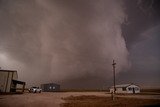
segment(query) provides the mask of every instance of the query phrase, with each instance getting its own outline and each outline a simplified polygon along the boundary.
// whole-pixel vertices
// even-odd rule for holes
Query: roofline
[[[59,85],[61,84],[53,83],[45,83],[40,85],[44,85],[53,84],[55,85]]]
[[[20,84],[27,84],[25,82],[17,80],[12,79],[12,81],[17,83]]]
[[[0,69],[0,72],[18,72],[15,70],[6,70]]]
[[[116,88],[118,88],[127,87],[131,85],[135,85],[139,87],[141,87],[139,85],[132,83],[128,84],[119,84],[122,85],[127,85],[125,86],[116,86],[115,84],[115,89]],[[109,87],[112,88],[114,87],[114,86]]]

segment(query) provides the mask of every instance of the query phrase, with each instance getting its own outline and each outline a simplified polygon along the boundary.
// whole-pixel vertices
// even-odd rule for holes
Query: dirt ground
[[[60,107],[60,104],[65,102],[64,98],[71,96],[77,96],[88,95],[101,96],[110,97],[111,95],[105,92],[44,92],[40,93],[28,93],[12,95],[0,95],[0,107]],[[152,95],[148,96],[144,95],[134,95],[133,97],[136,98],[140,98],[144,99],[142,98],[153,99],[160,99],[160,95]],[[131,97],[133,96],[131,95],[129,95],[128,97]],[[124,96],[122,94],[121,96],[122,98]],[[126,94],[124,97],[127,97],[127,96]],[[119,97],[121,95],[117,96]]]
[[[111,97],[97,96],[88,96],[84,95],[86,96],[79,96],[73,97],[73,96],[65,98],[65,103],[61,104],[61,107],[160,107],[160,99],[145,99],[129,98],[115,97],[114,101]]]
[[[44,92],[40,93],[27,93],[16,95],[0,95],[0,107],[59,107],[60,104],[65,102],[64,101],[63,98],[71,96],[89,95],[106,96],[108,96],[108,94],[106,94],[103,92]]]

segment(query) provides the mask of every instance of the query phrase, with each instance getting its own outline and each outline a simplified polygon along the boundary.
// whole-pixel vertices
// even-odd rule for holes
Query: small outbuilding
[[[47,84],[41,84],[42,91],[45,92],[56,92],[60,91],[60,85],[58,84],[53,83],[49,83]]]
[[[140,93],[140,87],[136,85],[132,84],[123,84],[119,85],[115,85],[115,93],[134,93],[132,94],[136,93]],[[113,93],[114,92],[114,88],[113,85],[110,89],[110,93]]]
[[[9,92],[16,92],[17,86],[17,85],[21,85],[22,87],[22,92],[24,92],[25,86],[25,82],[19,81],[18,80],[18,76],[17,71],[11,70],[4,70],[0,69],[0,92],[4,93]]]

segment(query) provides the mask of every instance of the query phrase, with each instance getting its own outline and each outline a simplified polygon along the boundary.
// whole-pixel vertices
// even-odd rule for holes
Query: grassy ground
[[[160,93],[160,89],[141,89],[141,92],[151,92]]]
[[[148,99],[143,99],[127,98],[115,98],[114,102],[112,99],[113,98],[107,97],[91,96],[79,96],[75,97],[71,96],[70,97],[63,99],[67,102],[62,104],[61,103],[61,107],[160,107],[160,100]]]

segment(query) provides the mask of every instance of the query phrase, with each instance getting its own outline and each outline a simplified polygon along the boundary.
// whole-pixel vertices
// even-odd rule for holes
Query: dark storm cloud
[[[136,83],[144,87],[152,88],[153,87],[159,88],[160,82],[159,75],[160,77],[160,71],[159,73],[160,67],[159,68],[160,62],[160,52],[159,48],[160,44],[160,36],[159,38],[160,30],[160,25],[153,27],[150,29],[149,29],[140,35],[146,38],[133,44],[131,49],[130,50],[130,56],[132,63],[132,65],[129,72],[125,72],[121,73],[117,76],[117,81],[121,83],[125,82],[127,80],[133,83]]]
[[[127,47],[129,51],[130,55],[130,61],[132,62],[132,66],[128,72],[119,73],[118,75],[117,82],[122,83],[129,81],[129,82],[136,83],[142,86],[151,88],[152,87],[159,87],[160,83],[160,78],[159,80],[160,72],[159,74],[160,66],[159,68],[160,60],[160,49],[159,51],[160,40],[159,36],[160,32],[159,33],[160,25],[160,19],[159,21],[160,16],[160,12],[159,10],[160,4],[159,0],[139,0],[135,1],[126,1],[126,7],[127,5],[126,13],[128,16],[127,20],[129,21],[122,26],[122,31],[126,41]]]
[[[123,69],[127,69],[129,64],[128,59],[128,53],[124,39],[121,33],[121,24],[125,21],[126,16],[123,10],[123,2],[114,0],[113,1],[107,0],[102,0],[98,1],[88,0],[81,1],[77,0],[62,1],[56,0],[50,0],[42,1],[44,0],[28,1],[22,0],[10,1],[1,1],[0,14],[0,37],[1,35],[0,44],[0,63],[2,68],[9,69],[18,69],[19,78],[25,81],[29,84],[41,83],[48,82],[55,82],[66,83],[71,80],[76,81],[83,84],[88,79],[88,83],[98,83],[99,78],[103,78],[101,79],[104,80],[112,75],[112,68],[111,64],[113,59],[118,60],[118,65],[117,72],[121,72]]]
[[[122,31],[124,37],[125,37],[128,49],[132,46],[131,45],[138,41],[140,41],[144,39],[140,34],[144,32],[146,30],[150,29],[150,28],[155,26],[159,24],[160,22],[159,17],[160,19],[160,11],[159,7],[160,3],[159,0],[132,0],[134,1],[125,0],[126,7],[125,11],[128,17],[127,16],[128,21],[126,23],[122,24],[123,33]]]

